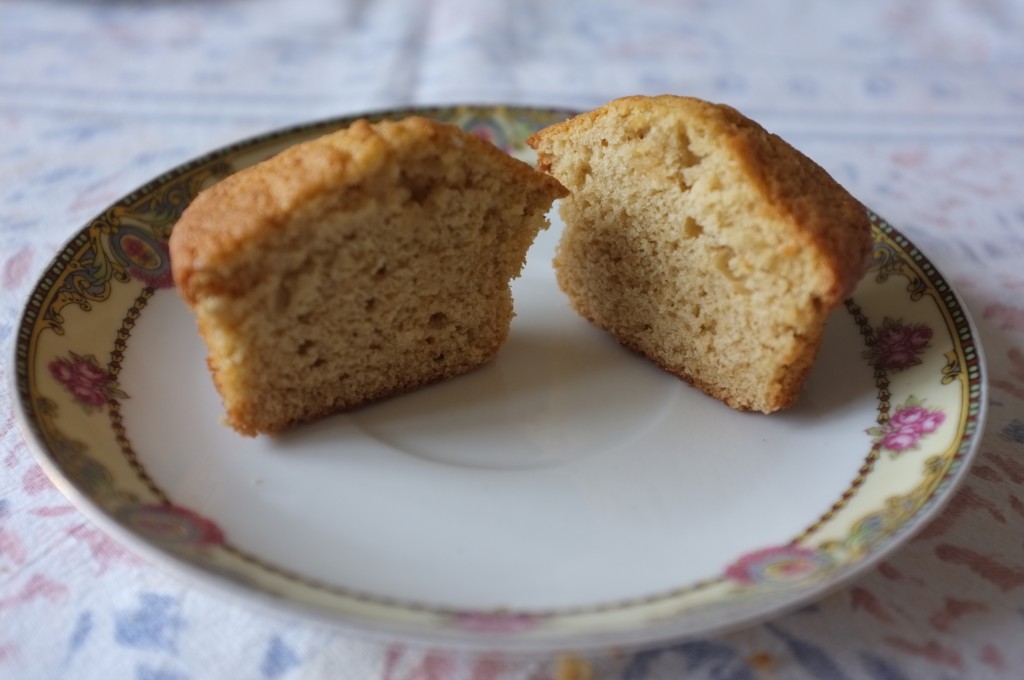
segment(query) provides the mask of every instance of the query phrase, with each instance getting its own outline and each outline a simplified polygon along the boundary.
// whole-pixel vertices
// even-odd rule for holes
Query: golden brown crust
[[[822,168],[775,135],[729,106],[665,94],[658,97],[625,97],[531,135],[528,142],[538,153],[537,168],[558,177],[572,192],[561,208],[566,225],[554,263],[559,284],[579,313],[658,365],[736,409],[772,412],[794,404],[818,353],[827,316],[849,296],[866,269],[873,240],[866,210]]]
[[[182,297],[195,313],[199,330],[209,350],[208,365],[225,406],[225,421],[242,434],[276,433],[295,425],[464,373],[493,358],[507,336],[513,313],[509,279],[520,274],[528,246],[543,227],[553,200],[567,193],[561,184],[472,134],[426,118],[372,124],[361,120],[350,127],[288,149],[209,188],[193,201],[173,230],[170,242],[173,274]]]
[[[510,157],[492,144],[457,127],[413,115],[400,121],[388,121],[372,124],[365,120],[357,120],[349,127],[289,148],[267,160],[228,177],[200,193],[175,225],[170,241],[172,272],[181,295],[192,304],[203,284],[216,285],[216,279],[196,282],[197,273],[218,271],[224,260],[231,257],[237,248],[266,232],[281,227],[300,209],[329,193],[337,194],[340,201],[347,192],[353,201],[358,200],[362,182],[395,156],[407,153],[415,146],[443,144],[456,137],[474,153],[501,163],[512,177],[530,186],[538,185],[554,199],[565,196],[568,191],[552,177],[534,172],[528,165]]]

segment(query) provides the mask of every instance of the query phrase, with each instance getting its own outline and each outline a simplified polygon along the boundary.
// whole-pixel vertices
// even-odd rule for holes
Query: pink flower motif
[[[169,250],[166,240],[155,238],[152,234],[138,230],[124,230],[115,241],[115,246],[128,268],[131,277],[153,288],[168,288],[173,286],[173,278],[170,266]]]
[[[81,383],[78,382],[67,385],[68,389],[76,400],[85,404],[96,407],[100,407],[106,403],[107,398],[102,385],[91,385],[87,383]]]
[[[80,357],[76,357],[72,367],[76,380],[86,383],[90,383],[104,385],[108,380],[107,374],[93,361]]]
[[[208,547],[223,544],[225,540],[223,532],[215,522],[185,507],[165,503],[155,504],[126,505],[117,512],[119,518],[131,527],[166,544],[185,547]]]
[[[96,358],[91,355],[81,356],[72,352],[69,359],[54,359],[47,366],[51,375],[67,389],[75,400],[88,411],[102,407],[111,397],[127,398],[126,394],[119,389],[116,382],[100,367]]]
[[[884,436],[881,442],[882,447],[895,452],[901,452],[914,447],[918,444],[919,436],[914,432],[910,432],[898,430],[889,433]]]
[[[71,384],[74,380],[74,371],[71,363],[65,360],[55,359],[49,363],[48,367],[50,372],[53,377],[63,384]]]
[[[499,128],[490,123],[480,122],[469,127],[468,131],[479,138],[489,142],[506,152],[510,152],[510,146],[507,141],[506,136]]]
[[[912,406],[904,409],[897,410],[890,419],[889,423],[892,428],[907,433],[913,433],[917,435],[927,434],[935,431],[945,419],[945,414],[937,410],[932,411],[921,406]]]
[[[924,434],[928,434],[934,432],[944,421],[946,416],[942,411],[936,410],[930,412],[920,424],[920,431]]]
[[[923,402],[911,395],[902,405],[898,406],[885,424],[868,429],[867,433],[873,436],[875,444],[896,454],[917,448],[921,438],[936,431],[946,418],[943,410],[927,408]]]
[[[899,371],[921,363],[920,356],[928,346],[933,335],[931,328],[924,324],[905,324],[900,320],[885,318],[881,327],[877,332],[872,347],[862,354],[877,368],[892,371]]]
[[[927,419],[930,414],[929,410],[921,406],[911,406],[897,410],[892,416],[889,421],[890,425],[894,428],[899,430],[918,431],[922,423]]]
[[[484,140],[489,142],[494,143],[495,137],[493,133],[490,128],[483,126],[472,128],[471,133]]]
[[[776,585],[790,583],[815,576],[832,565],[832,559],[822,551],[801,546],[787,545],[769,547],[742,556],[725,570],[725,577],[744,585],[769,584]]]

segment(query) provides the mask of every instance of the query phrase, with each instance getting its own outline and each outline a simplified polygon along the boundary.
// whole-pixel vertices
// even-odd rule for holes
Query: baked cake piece
[[[866,270],[872,240],[867,211],[819,166],[778,137],[729,107],[683,96],[627,97],[538,132],[528,141],[539,153],[538,167],[558,179],[571,192],[560,208],[565,225],[554,263],[559,284],[579,313],[668,370],[736,409],[772,412],[794,404],[818,351],[827,317],[847,297]]]
[[[293,147],[268,160],[230,176],[198,195],[173,229],[170,244],[173,272],[180,294],[193,311],[209,352],[208,364],[225,406],[227,423],[243,434],[274,433],[293,425],[469,371],[493,358],[507,336],[513,312],[509,282],[522,270],[526,252],[539,230],[547,226],[546,212],[565,190],[558,182],[473,135],[432,120],[414,117],[374,125],[360,119],[348,128]]]

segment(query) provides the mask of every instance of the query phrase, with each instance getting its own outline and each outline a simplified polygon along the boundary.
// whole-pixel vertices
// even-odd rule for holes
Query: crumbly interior
[[[673,119],[651,115],[624,116],[608,114],[542,139],[539,143],[543,165],[572,192],[561,208],[566,227],[554,262],[560,284],[580,314],[615,334],[621,342],[736,408],[772,412],[794,402],[817,352],[836,279],[818,244],[801,232],[792,215],[766,200],[762,182],[731,145],[722,143],[721,130],[697,117]]]
[[[318,196],[290,215],[287,221],[246,241],[217,268],[216,279],[231,285],[211,285],[194,301],[197,319],[209,349],[209,363],[225,403],[228,423],[243,433],[276,432],[291,425],[468,371],[493,357],[507,336],[513,312],[509,282],[522,268],[526,252],[537,232],[547,225],[545,215],[553,197],[510,178],[491,163],[466,163],[462,149],[423,145],[384,165],[355,185]]]

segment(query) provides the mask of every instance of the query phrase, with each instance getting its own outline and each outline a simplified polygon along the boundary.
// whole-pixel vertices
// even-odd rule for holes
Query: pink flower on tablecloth
[[[85,524],[77,524],[68,529],[66,533],[75,539],[81,541],[88,547],[99,574],[105,573],[112,566],[120,564],[130,565],[135,564],[143,564],[143,561],[110,537],[102,531]]]
[[[799,581],[813,577],[832,566],[833,560],[828,554],[820,550],[794,545],[768,547],[744,555],[728,566],[724,575],[729,579],[744,585],[764,584],[769,585],[782,585]]]
[[[898,406],[888,420],[882,425],[870,428],[866,432],[873,437],[875,443],[895,455],[917,448],[922,438],[936,431],[945,420],[946,416],[943,410],[927,408],[922,400],[916,399],[912,394],[902,405]]]
[[[58,358],[49,361],[48,368],[51,375],[69,391],[74,399],[88,411],[100,408],[113,398],[127,398],[126,394],[120,390],[117,384],[105,370],[101,368],[95,356],[91,355],[81,356],[71,351],[68,359]]]
[[[883,320],[882,327],[877,331],[871,348],[863,352],[863,356],[870,361],[872,365],[879,369],[896,372],[921,363],[921,355],[929,346],[933,333],[932,329],[924,324],[905,324],[902,320],[887,318]]]

